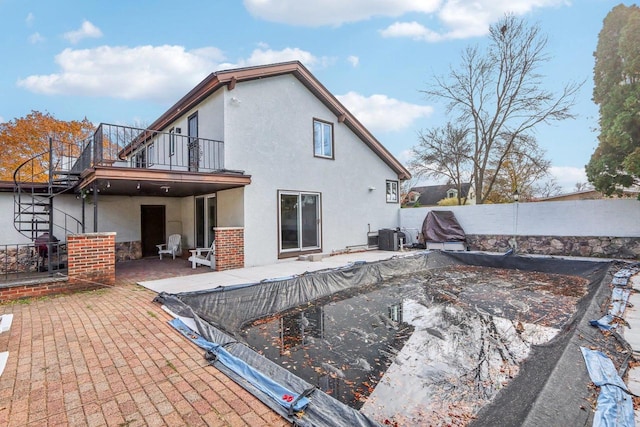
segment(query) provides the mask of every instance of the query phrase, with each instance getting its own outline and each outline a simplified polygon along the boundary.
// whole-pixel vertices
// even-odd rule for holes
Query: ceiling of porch
[[[152,196],[175,197],[195,196],[213,193],[218,191],[246,186],[251,183],[251,176],[242,172],[232,171],[209,173],[145,169],[139,169],[97,166],[87,170],[82,175],[78,189],[92,195],[94,184],[100,195]]]

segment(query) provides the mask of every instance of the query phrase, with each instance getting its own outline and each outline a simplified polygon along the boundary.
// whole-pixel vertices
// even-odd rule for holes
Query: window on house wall
[[[449,189],[447,193],[447,198],[456,198],[457,196],[457,190],[453,189]]]
[[[396,181],[388,181],[390,180],[386,181],[386,199],[387,203],[397,203],[399,199],[398,198],[398,182]]]
[[[333,159],[334,158],[333,149],[333,124],[315,119],[314,118],[313,124],[314,146],[314,156]]]
[[[175,153],[175,128],[171,128],[169,131],[169,156],[173,156]]]
[[[155,143],[153,143],[148,146],[148,159],[147,166],[152,166],[155,162]]]
[[[145,168],[147,167],[146,156],[146,149],[144,148],[140,150],[139,150],[135,156],[134,155],[135,167],[138,168]]]

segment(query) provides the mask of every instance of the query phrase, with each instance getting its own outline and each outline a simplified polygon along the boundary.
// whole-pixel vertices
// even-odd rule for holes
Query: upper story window
[[[399,199],[398,196],[398,181],[388,181],[390,180],[386,181],[386,199],[387,203],[397,203]]]
[[[447,192],[447,198],[456,198],[458,194],[456,189],[449,189]]]
[[[175,135],[176,131],[174,127],[169,130],[169,156],[173,156],[175,153],[175,139],[176,139]]]
[[[154,164],[155,162],[155,143],[151,143],[148,147],[148,157],[147,166],[150,166]]]
[[[146,153],[146,148],[143,148],[137,152],[133,159],[132,159],[134,163],[136,168],[146,168],[147,166]]]
[[[332,159],[334,158],[333,149],[333,124],[315,119],[313,122],[314,146],[314,156]]]

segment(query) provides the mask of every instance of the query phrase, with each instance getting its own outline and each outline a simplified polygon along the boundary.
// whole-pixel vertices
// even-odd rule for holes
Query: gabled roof
[[[446,184],[444,185],[436,185],[416,187],[411,188],[411,192],[416,192],[420,194],[418,201],[421,206],[436,206],[440,200],[447,198],[447,192],[451,189],[456,189],[456,185],[452,184]],[[461,185],[461,197],[467,197],[471,186],[468,182]]]
[[[398,174],[398,178],[403,180],[411,177],[410,173],[329,91],[298,61],[293,61],[266,65],[218,71],[211,74],[189,92],[154,122],[148,127],[153,130],[161,131],[174,121],[213,93],[225,86],[231,91],[238,82],[260,79],[287,74],[291,74],[295,77],[321,101],[336,117],[339,123],[343,123],[352,131],[392,169]]]

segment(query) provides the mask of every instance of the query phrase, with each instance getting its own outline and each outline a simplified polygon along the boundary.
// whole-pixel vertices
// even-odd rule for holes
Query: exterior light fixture
[[[367,189],[370,191],[373,191],[377,189],[373,186],[371,186]]]
[[[169,186],[161,186],[160,188],[166,192],[164,193],[168,193],[170,188]]]
[[[516,202],[520,201],[519,200],[519,193],[517,189],[518,188],[516,188],[513,194],[513,200]]]
[[[110,182],[111,181],[107,181],[106,188],[110,188],[111,187]]]
[[[140,190],[140,184],[138,181],[136,188],[138,190]]]

